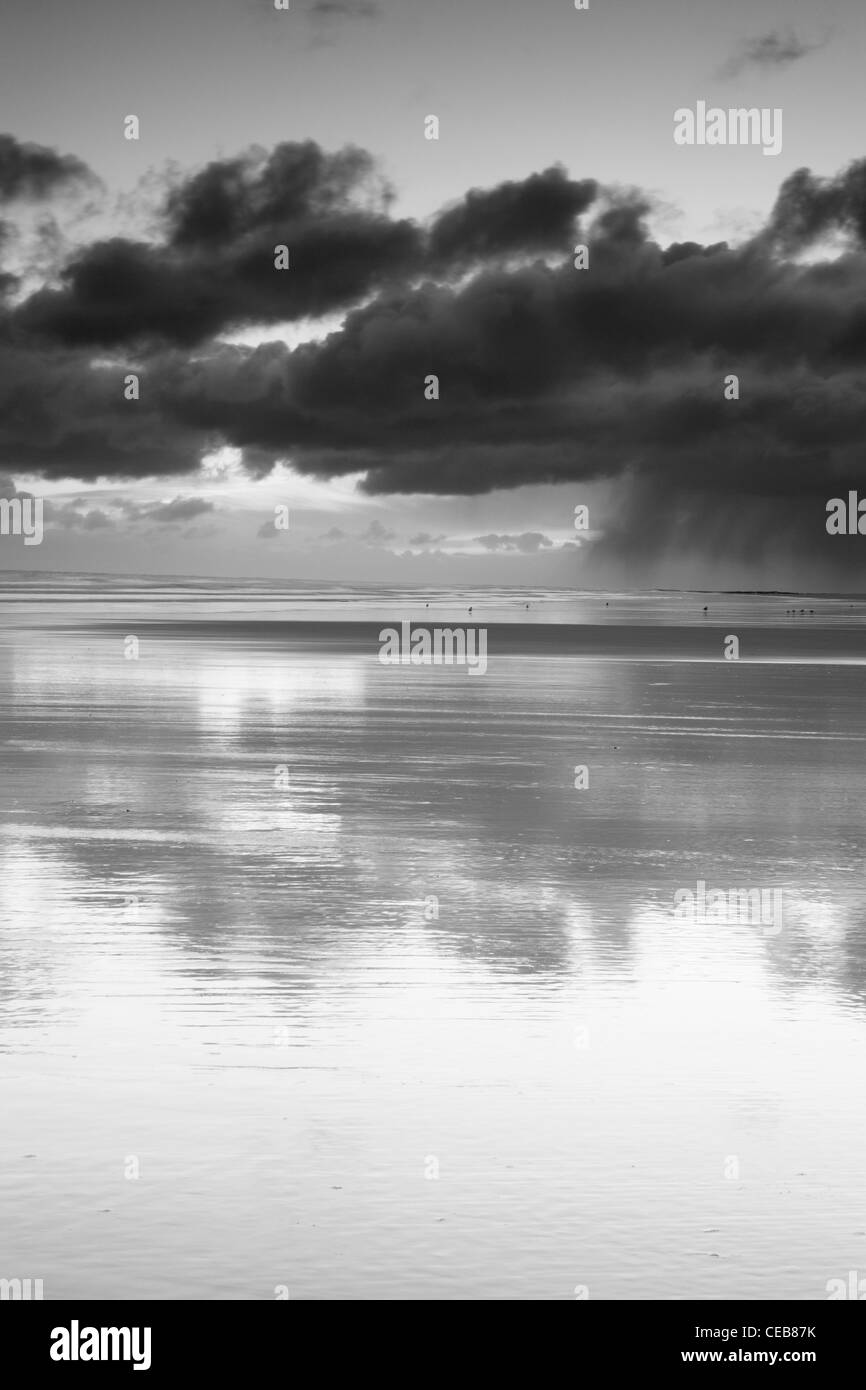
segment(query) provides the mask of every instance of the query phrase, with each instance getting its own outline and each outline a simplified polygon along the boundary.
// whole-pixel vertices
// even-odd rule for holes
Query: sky
[[[47,0],[4,15],[0,76],[0,496],[43,498],[43,543],[0,535],[0,568],[515,585],[861,589],[863,537],[826,534],[826,501],[863,486],[866,329],[866,178],[862,73],[866,12],[855,0],[826,4],[612,3],[389,0],[292,0],[287,12],[261,0]],[[782,146],[676,144],[674,111],[701,103],[782,111]],[[274,267],[275,246],[288,246],[289,269]],[[575,245],[589,247],[589,267],[575,268]],[[439,119],[438,139],[424,138],[429,115]],[[130,372],[138,378],[138,399],[126,399]]]

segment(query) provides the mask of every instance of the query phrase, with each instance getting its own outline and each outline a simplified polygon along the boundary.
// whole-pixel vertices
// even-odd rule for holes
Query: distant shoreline
[[[472,594],[507,594],[530,597],[551,594],[564,597],[599,596],[632,597],[656,594],[680,595],[855,600],[866,600],[866,591],[733,589],[650,587],[630,589],[532,585],[462,584],[451,586],[432,584],[405,584],[389,580],[311,579],[252,575],[238,576],[156,574],[117,572],[26,570],[0,567],[0,588],[5,577],[31,581],[34,586],[51,580],[70,579],[123,583],[146,583],[184,587],[216,584],[227,589],[234,585],[259,585],[281,591],[315,592],[321,590],[353,591],[360,593],[417,593],[422,599],[434,594],[453,592]]]

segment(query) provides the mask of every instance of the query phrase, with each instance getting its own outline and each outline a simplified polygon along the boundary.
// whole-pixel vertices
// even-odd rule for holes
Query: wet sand
[[[194,615],[156,622],[156,601],[84,619],[42,593],[20,603],[0,642],[0,714],[5,751],[0,813],[0,1203],[6,1272],[43,1278],[47,1297],[270,1298],[283,1283],[295,1298],[442,1297],[599,1298],[826,1298],[826,1281],[866,1267],[866,1123],[860,1101],[866,1050],[865,800],[866,677],[852,620],[789,631],[761,612],[740,631],[745,659],[732,664],[712,654],[729,623],[571,623],[567,629],[490,624],[488,673],[472,681],[461,668],[383,668],[376,656],[385,602],[361,622],[262,622],[258,598],[234,620],[208,617],[206,591]],[[786,909],[782,931],[681,921],[673,912],[674,893],[697,882],[780,888]],[[140,636],[139,660],[123,660],[123,635]],[[589,767],[589,787],[575,790],[575,766]]]

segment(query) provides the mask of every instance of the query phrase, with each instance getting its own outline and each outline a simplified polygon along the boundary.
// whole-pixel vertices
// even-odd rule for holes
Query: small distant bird
[[[470,614],[473,610],[471,606],[467,609]]]
[[[704,606],[703,611],[705,614],[708,610],[708,606]]]

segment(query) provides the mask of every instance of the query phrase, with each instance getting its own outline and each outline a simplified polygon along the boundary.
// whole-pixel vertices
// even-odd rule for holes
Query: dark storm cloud
[[[492,259],[503,254],[560,251],[566,246],[575,220],[597,199],[598,187],[594,180],[571,181],[560,166],[554,166],[519,182],[506,182],[491,190],[472,189],[460,203],[439,215],[433,222],[430,237],[430,252],[433,262],[449,267]]]
[[[812,43],[802,42],[790,25],[786,30],[774,30],[742,42],[720,69],[720,77],[734,77],[751,68],[762,70],[784,69],[825,46],[829,36]]]
[[[261,152],[214,163],[167,193],[164,211],[164,239],[156,244],[115,238],[84,248],[62,271],[59,289],[44,289],[31,296],[16,312],[15,323],[22,331],[68,345],[113,346],[163,341],[190,347],[226,329],[322,315],[358,301],[389,280],[407,276],[421,261],[422,235],[416,224],[387,216],[389,193],[366,152],[349,147],[330,156],[309,141],[281,144],[267,157]],[[289,247],[289,269],[275,269],[275,247]]]
[[[640,549],[679,544],[699,533],[710,547],[728,535],[822,545],[824,503],[858,478],[866,418],[866,160],[827,180],[802,169],[785,181],[766,227],[744,245],[656,244],[647,231],[648,200],[639,191],[611,193],[553,170],[485,192],[475,191],[422,227],[392,220],[369,158],[356,150],[329,157],[309,144],[278,147],[271,156],[219,162],[170,190],[162,244],[98,243],[70,265],[62,289],[35,295],[0,323],[0,465],[61,476],[92,477],[182,473],[219,444],[236,445],[252,475],[261,478],[278,458],[321,479],[358,472],[368,493],[475,494],[533,484],[616,480],[622,503],[612,542]],[[279,340],[250,348],[208,340],[225,322],[270,322],[358,297],[339,331],[291,350]],[[123,365],[93,367],[80,344],[148,340],[133,353],[143,380],[141,401],[123,401]],[[320,257],[321,278],[296,254],[285,301],[265,253],[278,225],[296,228],[285,240]],[[847,251],[835,259],[800,264],[788,254],[833,233],[847,237]],[[577,227],[591,254],[589,270],[575,270],[571,253]],[[394,536],[377,522],[354,541],[386,546]],[[321,248],[345,246],[350,229],[365,249],[356,258]],[[739,377],[740,399],[723,398],[728,375]],[[439,400],[424,398],[428,375],[439,376]]]
[[[358,213],[324,222],[250,231],[227,249],[179,251],[116,239],[85,250],[63,272],[61,289],[38,291],[17,310],[15,321],[20,330],[69,345],[115,346],[166,341],[191,347],[225,330],[256,324],[280,323],[325,314],[363,297],[415,258],[415,235],[410,225]],[[280,244],[290,247],[290,270],[274,270],[274,248]]]
[[[69,345],[114,346],[162,342],[190,347],[227,330],[322,315],[356,303],[390,285],[405,284],[425,272],[451,279],[468,266],[508,256],[568,251],[576,218],[590,206],[598,192],[594,180],[573,181],[558,166],[487,191],[472,190],[462,201],[436,217],[428,231],[408,219],[393,220],[388,213],[392,195],[368,153],[352,146],[330,155],[311,141],[280,144],[267,158],[262,150],[214,163],[169,190],[164,203],[164,238],[155,244],[115,238],[84,248],[63,268],[59,287],[37,291],[17,311],[15,321],[20,330]],[[289,247],[289,270],[274,269],[276,246]]]
[[[794,252],[807,248],[823,237],[835,232],[847,233],[857,243],[866,247],[866,160],[862,159],[852,163],[833,178],[819,178],[803,167],[791,174],[782,185],[768,223],[767,233],[784,251]]]
[[[176,421],[169,421],[155,400],[125,401],[123,383],[126,366],[95,368],[79,353],[30,350],[8,337],[3,342],[0,322],[0,466],[48,477],[90,479],[101,477],[129,478],[184,473],[194,467],[207,439],[201,431],[188,432]]]
[[[352,212],[354,199],[362,197],[384,211],[390,194],[387,186],[377,175],[375,162],[368,152],[350,145],[331,155],[310,140],[303,142],[286,142],[276,146],[270,155],[258,149],[234,159],[214,162],[167,193],[165,212],[169,228],[168,242],[176,247],[224,245],[239,240],[248,229],[289,225]]]
[[[12,135],[0,133],[0,205],[10,206],[19,203],[38,204],[44,200],[67,191],[83,191],[95,187],[99,182],[85,163],[71,155],[63,155],[51,148],[31,143],[20,142]],[[47,265],[49,245],[53,238],[56,249],[58,235],[55,221],[47,216],[37,224],[37,243],[39,251],[34,268],[38,271]],[[0,266],[0,302],[14,294],[21,286],[21,278],[7,266]],[[0,258],[17,240],[16,229],[8,219],[0,219]]]
[[[341,332],[292,352],[276,343],[253,350],[222,348],[171,373],[163,400],[171,417],[192,429],[209,429],[242,448],[252,444],[319,476],[368,471],[368,491],[472,493],[535,482],[613,476],[634,465],[675,469],[677,450],[734,450],[745,463],[726,463],[726,477],[742,471],[741,485],[783,491],[787,484],[778,464],[820,440],[854,440],[862,422],[856,381],[864,353],[864,265],[860,255],[806,268],[775,260],[761,245],[706,250],[680,246],[671,258],[619,213],[593,228],[591,272],[542,265],[481,273],[460,289],[430,284],[381,296],[348,316]],[[743,376],[742,400],[724,401],[723,379],[734,370]],[[439,366],[441,398],[425,401],[422,384],[432,365]]]
[[[72,155],[61,155],[51,148],[32,143],[22,143],[9,134],[0,134],[0,201],[44,199],[65,188],[90,186],[97,182],[86,164]]]

